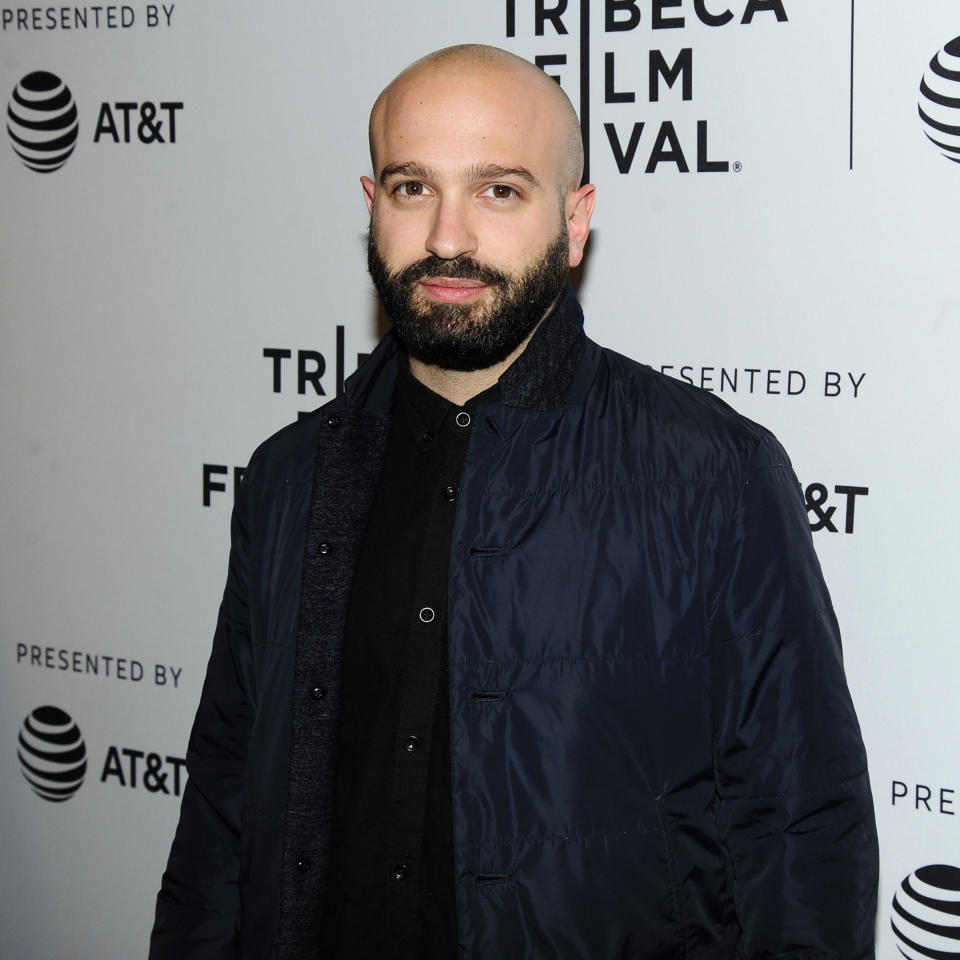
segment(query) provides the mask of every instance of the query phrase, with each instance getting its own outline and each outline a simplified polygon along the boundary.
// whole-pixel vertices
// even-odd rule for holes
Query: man
[[[773,436],[708,395],[591,344],[566,275],[582,258],[596,192],[580,182],[582,156],[576,117],[558,85],[524,61],[491,47],[443,49],[408,68],[379,96],[369,121],[374,177],[361,179],[371,218],[369,268],[394,327],[336,400],[270,439],[251,459],[234,513],[229,575],[207,677],[188,751],[189,786],[158,903],[152,958],[575,958],[847,960],[871,957],[877,877],[876,838],[864,751],[843,673],[839,637],[790,464]],[[640,302],[624,305],[625,316],[643,315]]]

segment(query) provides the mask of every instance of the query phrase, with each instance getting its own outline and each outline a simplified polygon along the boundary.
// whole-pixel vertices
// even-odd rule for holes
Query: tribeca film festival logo
[[[26,75],[14,88],[7,109],[7,128],[13,150],[28,168],[37,172],[46,173],[61,169],[71,155],[78,141],[80,127],[79,110],[68,86],[58,77],[49,71],[39,70]],[[182,101],[152,101],[121,100],[101,103],[93,127],[92,143],[134,144],[176,144],[178,114],[185,107]]]
[[[960,35],[946,44],[931,60],[922,78],[920,88],[919,114],[922,119],[926,136],[942,153],[947,159],[960,163]]]
[[[947,960],[960,957],[960,869],[952,865],[936,864],[920,867],[903,880],[892,901],[891,924],[900,953],[909,960]]]
[[[713,157],[709,148],[709,120],[690,114],[694,108],[680,108],[674,118],[651,122],[636,103],[656,104],[678,93],[682,104],[694,103],[694,48],[685,45],[674,57],[657,48],[619,60],[616,50],[604,50],[604,130],[608,147],[621,175],[633,172],[655,173],[661,166],[680,172],[739,172],[742,163]],[[593,49],[590,36],[590,0],[579,0],[578,38],[570,34],[574,18],[567,0],[506,0],[506,38],[513,38],[532,27],[534,37],[552,36],[557,49],[530,59],[561,83],[578,106],[585,151],[584,182],[590,178],[591,128],[590,60]],[[673,46],[680,31],[695,21],[713,29],[768,20],[784,25],[789,20],[783,0],[646,0],[603,0],[603,44],[626,33],[638,36],[647,28]],[[571,43],[579,57],[579,102],[575,98],[567,66]]]
[[[86,748],[80,729],[66,712],[55,706],[46,705],[37,708],[23,721],[18,740],[18,755],[22,772],[34,793],[50,802],[62,802],[69,799],[80,789],[87,769]]]
[[[23,775],[35,794],[50,802],[63,802],[74,796],[82,786],[87,769],[88,752],[78,725],[63,709],[49,704],[34,709],[24,721],[18,737],[18,757]],[[157,795],[180,796],[185,782],[185,759],[140,749],[110,745],[105,752],[99,779],[101,783],[144,791]]]

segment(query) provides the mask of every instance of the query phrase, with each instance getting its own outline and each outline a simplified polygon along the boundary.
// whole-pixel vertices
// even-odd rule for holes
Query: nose
[[[462,255],[475,253],[477,248],[477,237],[466,212],[455,197],[442,198],[435,206],[433,218],[426,242],[426,248],[429,252],[442,259],[453,259]]]

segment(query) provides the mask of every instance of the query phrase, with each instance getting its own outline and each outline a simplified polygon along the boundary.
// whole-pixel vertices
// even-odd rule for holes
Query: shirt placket
[[[392,885],[393,926],[406,942],[403,955],[414,955],[421,880],[420,871],[434,722],[439,698],[448,692],[439,688],[447,658],[447,585],[450,543],[459,485],[472,425],[472,414],[466,409],[451,410],[434,436],[426,432],[421,438],[421,447],[434,448],[435,455],[427,480],[433,489],[412,607],[409,613],[409,635],[404,686],[395,738],[395,766],[392,809],[393,815],[384,870]]]

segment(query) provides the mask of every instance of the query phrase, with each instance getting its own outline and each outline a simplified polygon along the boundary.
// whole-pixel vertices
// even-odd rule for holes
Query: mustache
[[[435,255],[431,255],[402,269],[394,275],[393,279],[409,285],[427,277],[457,278],[471,280],[497,287],[506,287],[511,280],[507,275],[466,255],[451,259],[444,259]]]

